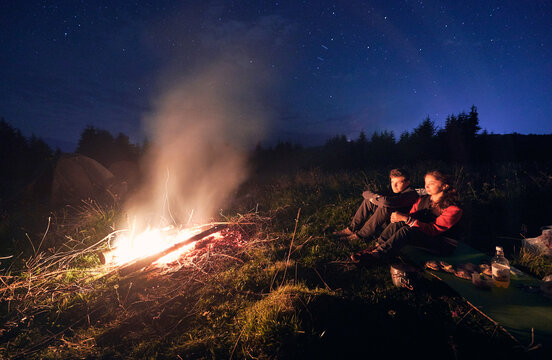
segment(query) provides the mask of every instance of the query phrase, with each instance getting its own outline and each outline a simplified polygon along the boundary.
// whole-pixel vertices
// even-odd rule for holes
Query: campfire
[[[217,239],[222,239],[221,231],[227,228],[228,224],[222,223],[203,226],[188,228],[169,226],[162,228],[149,228],[142,232],[137,234],[133,231],[129,230],[120,232],[113,243],[110,250],[100,253],[100,259],[103,265],[116,267],[120,267],[120,273],[125,275],[150,265],[161,265],[171,263],[176,261],[196,246],[197,242],[206,238],[210,241]]]

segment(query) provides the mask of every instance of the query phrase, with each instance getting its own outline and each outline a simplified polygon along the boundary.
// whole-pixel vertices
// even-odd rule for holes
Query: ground
[[[408,259],[395,259],[359,266],[348,261],[349,254],[367,246],[364,242],[348,243],[333,236],[332,232],[347,224],[360,199],[360,193],[366,186],[376,189],[385,185],[385,178],[356,173],[328,173],[312,170],[271,178],[253,179],[241,188],[224,219],[229,225],[220,238],[209,238],[176,262],[160,267],[148,267],[125,276],[100,264],[97,254],[124,210],[116,206],[87,205],[75,213],[56,213],[42,242],[44,231],[28,237],[33,246],[22,253],[3,271],[0,357],[48,359],[77,358],[241,359],[344,358],[375,356],[402,357],[423,354],[430,357],[467,359],[489,357],[537,358],[548,354],[536,351],[527,353],[503,331],[471,308],[467,302],[435,278],[422,273],[411,291],[393,286],[390,275],[390,264]],[[486,201],[493,206],[497,195],[484,193],[483,185],[463,201],[470,201],[472,211],[480,211]],[[520,265],[536,274],[549,271],[550,262],[545,260],[531,271],[532,259],[517,258]],[[473,220],[470,227],[480,226]]]

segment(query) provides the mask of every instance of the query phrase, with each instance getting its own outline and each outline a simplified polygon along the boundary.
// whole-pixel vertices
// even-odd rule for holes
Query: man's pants
[[[351,231],[355,232],[360,238],[367,238],[374,234],[377,228],[385,223],[389,223],[391,212],[389,208],[372,204],[368,199],[364,199],[353,218],[349,227]]]

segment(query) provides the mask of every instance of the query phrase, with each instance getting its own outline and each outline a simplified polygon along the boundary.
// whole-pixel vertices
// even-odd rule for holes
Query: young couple
[[[463,211],[459,208],[456,190],[452,186],[450,178],[442,172],[435,170],[427,172],[425,176],[425,189],[427,194],[419,197],[416,191],[410,187],[410,179],[406,170],[392,169],[389,175],[393,194],[384,196],[367,191],[363,193],[364,200],[353,218],[349,227],[334,234],[351,240],[358,239],[369,239],[380,226],[385,228],[374,243],[365,250],[351,255],[351,259],[356,262],[381,257],[388,253],[396,251],[406,244],[412,244],[431,249],[436,252],[447,252],[449,245],[443,240],[442,235],[453,227],[460,219]]]

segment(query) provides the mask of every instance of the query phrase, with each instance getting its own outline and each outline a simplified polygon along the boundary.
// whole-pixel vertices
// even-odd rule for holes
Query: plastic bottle
[[[510,265],[508,260],[504,256],[503,248],[498,246],[496,248],[496,255],[492,259],[491,263],[492,271],[492,277],[494,285],[497,287],[507,288],[510,283]]]

